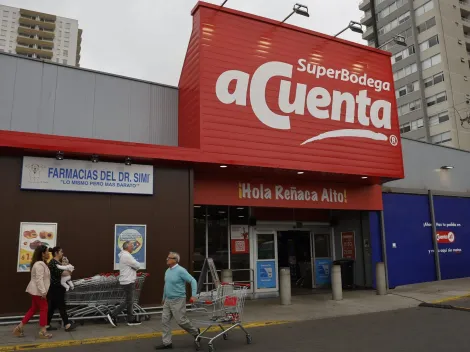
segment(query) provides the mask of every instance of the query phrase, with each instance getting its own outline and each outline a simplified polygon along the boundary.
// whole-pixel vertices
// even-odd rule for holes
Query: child
[[[67,293],[71,287],[72,291],[74,288],[73,282],[71,280],[71,273],[74,269],[74,267],[73,266],[69,264],[69,262],[68,258],[64,256],[62,259],[62,265],[57,265],[57,268],[64,270],[62,274],[61,281],[61,285],[66,289]],[[67,269],[71,269],[72,270],[67,270]]]

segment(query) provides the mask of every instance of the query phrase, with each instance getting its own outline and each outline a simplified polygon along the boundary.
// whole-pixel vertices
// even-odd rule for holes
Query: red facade
[[[378,178],[403,178],[404,174],[393,77],[389,55],[384,52],[248,14],[200,2],[193,11],[193,30],[180,81],[179,121],[180,147],[200,147],[203,153],[228,164],[269,167],[340,174],[374,176]]]

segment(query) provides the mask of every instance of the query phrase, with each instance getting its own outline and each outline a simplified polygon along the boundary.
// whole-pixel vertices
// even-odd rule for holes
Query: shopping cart
[[[193,320],[196,325],[207,326],[195,339],[196,350],[200,350],[201,346],[200,341],[207,338],[209,352],[214,352],[215,350],[213,343],[215,340],[222,336],[224,340],[228,340],[228,332],[238,327],[246,334],[246,338],[247,344],[251,344],[252,338],[242,325],[242,320],[245,301],[249,284],[245,285],[241,284],[227,283],[221,283],[217,288],[210,292],[210,295],[193,303],[194,307],[205,315],[205,319],[195,319]],[[215,336],[210,337],[204,335],[214,326],[218,327],[223,331]]]
[[[103,318],[114,310],[125,298],[125,293],[119,282],[119,274],[111,273],[103,273],[89,278],[82,279],[74,281],[74,289],[67,292],[65,296],[66,304],[69,308],[67,312],[70,318]],[[146,314],[146,312],[139,304],[140,296],[145,280],[149,275],[148,273],[138,273],[135,285],[134,302],[134,312]],[[144,315],[146,320],[150,319],[150,315]]]

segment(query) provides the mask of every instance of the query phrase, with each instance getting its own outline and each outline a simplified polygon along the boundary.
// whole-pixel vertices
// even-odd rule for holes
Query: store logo
[[[305,115],[305,107],[312,117],[323,120],[342,121],[342,108],[345,104],[345,113],[344,122],[353,125],[358,124],[366,128],[357,128],[332,130],[312,137],[302,142],[301,145],[329,138],[348,137],[364,138],[381,141],[389,141],[392,146],[398,145],[398,138],[370,130],[369,126],[384,130],[391,130],[391,103],[384,100],[373,101],[368,96],[368,90],[362,90],[355,96],[350,93],[335,90],[331,93],[321,86],[313,87],[307,92],[307,84],[296,83],[295,99],[291,102],[290,95],[292,83],[293,65],[282,62],[272,61],[262,65],[256,70],[251,78],[249,74],[238,70],[229,70],[222,73],[218,78],[216,85],[216,94],[219,101],[225,104],[234,104],[247,107],[247,97],[249,88],[251,108],[258,119],[267,126],[274,129],[287,130],[291,129],[290,114]],[[366,76],[360,77],[350,73],[344,69],[340,70],[326,69],[322,67],[307,69],[304,64],[305,59],[299,59],[298,71],[314,75],[317,79],[323,76],[327,78],[350,82],[382,90],[390,90],[389,82],[376,81]],[[284,114],[275,114],[268,105],[266,99],[268,81],[275,77],[282,77],[287,79],[281,81],[277,99],[279,108]],[[229,85],[235,81],[235,89],[229,89]]]
[[[35,163],[34,164],[26,165],[25,168],[29,170],[29,181],[32,183],[47,183],[47,181],[42,180],[43,171],[46,167],[46,166]]]
[[[439,243],[453,243],[455,240],[455,235],[453,232],[447,231],[437,231],[436,235],[438,244]]]

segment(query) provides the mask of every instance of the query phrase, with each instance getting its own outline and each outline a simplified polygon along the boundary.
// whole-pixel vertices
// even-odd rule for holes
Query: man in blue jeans
[[[163,341],[163,345],[155,347],[157,350],[172,349],[171,318],[174,317],[179,326],[196,338],[200,334],[200,330],[194,327],[186,315],[186,283],[190,283],[192,292],[190,301],[193,302],[196,300],[197,290],[197,282],[186,270],[178,264],[180,259],[179,253],[170,252],[167,258],[167,262],[168,268],[165,274],[165,282],[163,300],[163,310],[162,317],[163,333],[162,337]]]

